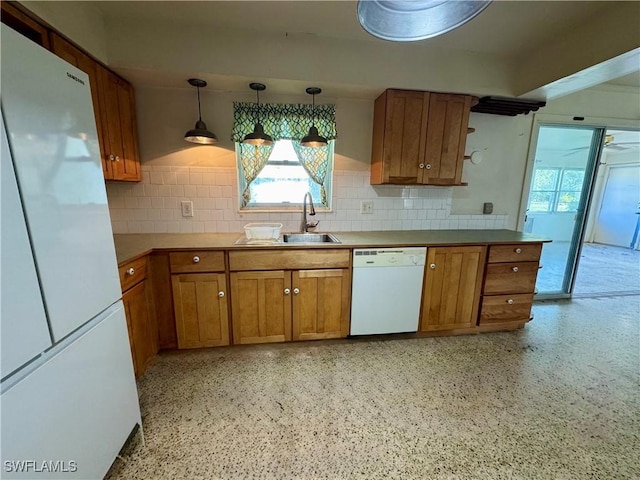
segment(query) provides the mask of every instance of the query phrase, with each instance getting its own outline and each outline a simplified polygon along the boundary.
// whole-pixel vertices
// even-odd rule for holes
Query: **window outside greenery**
[[[529,212],[533,213],[576,212],[579,203],[584,180],[585,169],[539,168],[534,171],[534,178],[528,206]]]

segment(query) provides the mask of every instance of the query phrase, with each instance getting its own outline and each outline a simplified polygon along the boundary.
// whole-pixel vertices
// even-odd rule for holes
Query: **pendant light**
[[[357,6],[358,19],[362,27],[369,33],[376,37],[386,40],[398,42],[406,42],[422,40],[441,35],[461,26],[469,21],[482,12],[492,2],[488,0],[359,0]]]
[[[310,87],[306,89],[306,93],[312,95],[312,125],[309,130],[308,134],[301,140],[301,145],[307,147],[322,147],[327,145],[327,139],[319,135],[319,133],[315,125],[315,95],[321,93],[321,89],[317,87]]]
[[[259,83],[250,83],[249,85],[252,90],[256,91],[257,101],[257,110],[256,121],[253,132],[244,136],[243,143],[254,145],[270,145],[274,143],[272,137],[265,133],[262,125],[260,122],[260,109],[259,92],[266,90],[266,85]]]
[[[206,124],[201,120],[201,109],[199,88],[207,86],[207,82],[203,80],[193,78],[188,80],[189,84],[197,88],[197,94],[199,118],[195,125],[194,129],[190,130],[185,134],[184,139],[189,142],[199,144],[214,144],[218,142],[216,135],[212,132],[207,130]]]

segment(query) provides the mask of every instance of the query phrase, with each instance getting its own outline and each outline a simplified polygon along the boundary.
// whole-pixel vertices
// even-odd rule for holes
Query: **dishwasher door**
[[[351,322],[350,335],[364,335],[414,332],[418,330],[426,253],[426,248],[409,248],[401,250],[393,249],[386,250],[382,249],[373,250],[365,257],[356,257],[359,251],[354,251]]]

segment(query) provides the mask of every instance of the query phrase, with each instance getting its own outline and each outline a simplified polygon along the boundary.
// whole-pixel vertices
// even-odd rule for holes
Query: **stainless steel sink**
[[[291,233],[287,234],[283,234],[283,243],[341,243],[336,237],[331,234],[327,233]]]

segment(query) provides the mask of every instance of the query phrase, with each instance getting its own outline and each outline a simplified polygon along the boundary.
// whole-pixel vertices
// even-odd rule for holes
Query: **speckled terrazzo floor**
[[[147,446],[130,445],[124,461],[117,460],[107,479],[588,479],[640,478],[640,387],[640,296],[629,296],[540,303],[534,307],[535,320],[522,331],[460,337],[378,340],[357,340],[223,348],[161,355],[139,384]]]

